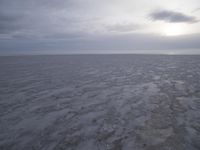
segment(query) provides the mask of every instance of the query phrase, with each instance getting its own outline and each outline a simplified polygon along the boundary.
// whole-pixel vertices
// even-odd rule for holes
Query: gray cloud
[[[31,40],[35,38],[42,40],[51,39],[58,40],[62,40],[66,39],[67,40],[79,38],[82,38],[90,32],[93,32],[97,26],[94,22],[96,22],[98,17],[95,13],[89,12],[94,10],[90,9],[91,6],[87,4],[91,2],[95,4],[95,2],[88,0],[83,1],[79,0],[73,1],[75,0],[16,0],[12,1],[4,0],[0,0],[0,39],[14,39],[18,40],[29,39]]]
[[[16,0],[14,1],[0,0],[0,34],[13,34],[17,32],[18,36],[20,34],[26,34],[31,35],[32,33],[39,34],[36,36],[46,36],[46,34],[57,34],[57,32],[66,33],[64,32],[70,31],[76,26],[72,23],[77,21],[76,14],[74,14],[73,9],[74,8],[76,4],[71,0]],[[25,37],[27,35],[21,35]],[[23,33],[21,30],[23,29]],[[25,33],[24,31],[25,29],[26,31]]]
[[[174,23],[195,23],[199,21],[195,18],[197,17],[191,16],[189,16],[185,14],[179,12],[167,10],[157,10],[159,11],[155,11],[150,14],[151,19],[157,21],[162,21]]]
[[[119,23],[121,24],[117,24],[106,26],[106,28],[108,31],[119,32],[130,32],[135,31],[141,28],[141,26],[137,24],[129,23]]]
[[[0,34],[5,34],[13,32],[18,30],[22,28],[20,24],[20,18],[22,17],[15,15],[8,14],[2,13],[0,13]]]

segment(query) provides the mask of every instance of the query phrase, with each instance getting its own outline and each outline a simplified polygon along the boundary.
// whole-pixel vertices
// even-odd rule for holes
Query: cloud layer
[[[200,33],[199,22],[200,11],[197,11],[191,15],[190,11],[196,9],[199,0],[181,0],[181,3],[186,7],[177,12],[176,9],[179,6],[180,0],[176,0],[172,2],[165,0],[160,1],[152,0],[152,3],[147,4],[145,0],[123,0],[100,0],[102,1],[94,0],[0,0],[0,56],[2,52],[25,51],[29,52],[38,51],[59,50],[73,53],[73,50],[82,51],[93,50],[98,53],[104,52],[109,50],[116,51],[132,50],[147,49],[190,48],[200,48],[198,41],[199,36],[190,36],[186,38],[189,42],[182,40],[183,44],[178,39],[184,39],[187,35],[183,35],[175,38],[171,37],[172,41],[168,39],[170,37],[163,37],[163,27],[169,23],[186,23],[188,31],[193,31],[186,34],[189,34]],[[150,14],[148,13],[157,8],[166,8],[166,9],[155,11]],[[172,8],[170,12],[167,8]],[[146,17],[150,15],[150,19]]]

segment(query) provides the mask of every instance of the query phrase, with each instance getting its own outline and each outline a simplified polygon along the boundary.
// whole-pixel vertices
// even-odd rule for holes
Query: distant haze
[[[25,54],[58,54],[113,53],[133,53],[186,54],[200,54],[200,5],[199,0],[176,0],[172,1],[166,0],[153,0],[149,1],[143,0],[138,1],[136,0],[80,0],[0,0],[0,55]]]

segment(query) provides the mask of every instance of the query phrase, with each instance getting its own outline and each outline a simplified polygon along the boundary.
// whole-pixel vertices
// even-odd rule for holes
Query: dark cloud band
[[[159,11],[155,11],[150,14],[151,19],[157,21],[162,21],[174,23],[195,23],[199,21],[193,16],[189,16],[179,12],[166,10],[157,10]]]

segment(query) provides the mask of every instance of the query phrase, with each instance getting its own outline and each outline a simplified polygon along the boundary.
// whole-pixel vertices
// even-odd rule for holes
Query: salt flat
[[[0,149],[3,150],[200,150],[200,56],[140,55],[65,55],[63,56],[20,56],[0,57]]]

